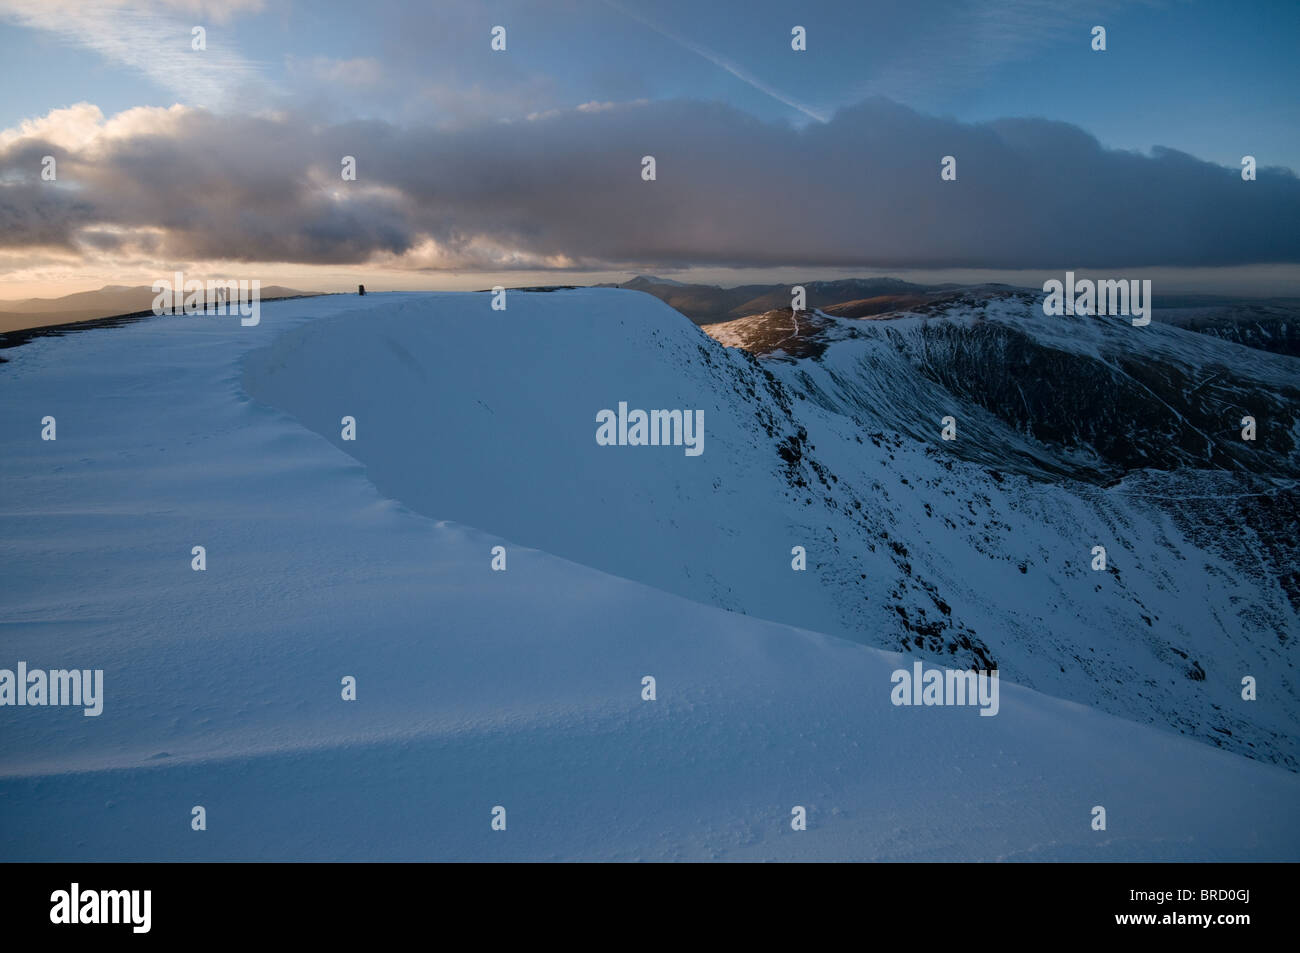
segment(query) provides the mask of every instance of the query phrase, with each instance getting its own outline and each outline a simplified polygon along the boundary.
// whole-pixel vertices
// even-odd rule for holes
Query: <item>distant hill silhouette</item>
[[[129,286],[111,285],[92,291],[80,292],[54,298],[32,298],[4,301],[0,299],[0,333],[129,315],[151,311],[156,294],[150,286]],[[280,298],[300,297],[315,294],[281,286],[270,285],[260,288],[260,299],[264,301]]]
[[[700,325],[714,324],[791,307],[791,287],[799,283],[805,288],[807,309],[829,310],[835,307],[850,308],[842,316],[856,317],[905,307],[928,300],[927,295],[952,290],[962,286],[954,284],[921,285],[890,277],[745,285],[732,288],[701,284],[686,284],[640,275],[624,283],[609,286],[640,291],[653,295]],[[892,298],[895,303],[889,304],[884,298]]]

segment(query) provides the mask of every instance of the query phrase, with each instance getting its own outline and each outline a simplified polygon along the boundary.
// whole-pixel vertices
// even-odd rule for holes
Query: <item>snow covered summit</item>
[[[1118,503],[1014,475],[992,489],[982,467],[897,434],[861,429],[812,391],[817,367],[796,381],[712,340],[667,307],[633,292],[589,290],[510,295],[506,312],[491,311],[488,295],[366,295],[266,304],[260,325],[178,316],[28,343],[0,371],[4,666],[103,669],[104,713],[32,707],[0,709],[0,859],[1298,859],[1300,777],[1282,767],[1294,738],[1288,698],[1221,715],[1272,751],[1258,761],[1179,734],[1167,715],[1184,705],[1194,734],[1228,689],[1159,685],[1168,666],[1128,621],[1130,592],[1095,591],[1080,527],[1112,526],[1127,585],[1204,658],[1249,665],[1267,656],[1251,641],[1219,648],[1191,620],[1225,594],[1139,584],[1137,566],[1168,583],[1177,566],[1166,526],[1138,508],[1107,524]],[[995,663],[1002,675],[999,711],[892,704],[891,676],[918,660],[959,669]],[[597,413],[622,401],[630,407],[703,410],[705,451],[597,443]],[[39,421],[56,417],[58,440],[41,441]],[[791,569],[793,547],[806,548],[808,570]],[[191,829],[193,807],[205,807],[206,830]],[[1093,807],[1106,807],[1107,829],[1093,830]],[[205,547],[206,568],[192,569],[193,546]]]

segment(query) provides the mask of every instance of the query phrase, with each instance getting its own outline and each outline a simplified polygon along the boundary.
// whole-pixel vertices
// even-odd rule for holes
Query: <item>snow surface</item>
[[[890,673],[915,657],[871,647],[870,614],[849,622],[831,572],[791,573],[789,548],[818,530],[779,487],[764,424],[737,416],[759,371],[650,297],[610,289],[510,295],[508,312],[491,312],[488,295],[347,295],[263,305],[261,325],[243,329],[236,318],[174,317],[27,343],[0,370],[0,666],[104,668],[106,702],[100,718],[60,708],[0,708],[0,858],[9,860],[450,859],[1300,860],[1300,775],[1012,682],[1014,664],[1039,677],[1052,665],[1004,658],[1000,713],[890,705]],[[691,459],[678,448],[597,447],[594,412],[623,400],[632,407],[705,409],[705,454]],[[1058,682],[1080,697],[1096,683],[1074,671]],[[337,439],[343,414],[358,418],[356,446]],[[207,572],[190,571],[191,546],[207,546]],[[509,571],[491,572],[489,551],[506,545]],[[340,700],[341,676],[358,678],[358,701]],[[40,419],[57,417],[58,441],[40,441]],[[190,808],[207,808],[208,831],[190,831]],[[790,830],[792,806],[808,808],[808,831]],[[1108,831],[1090,830],[1092,806],[1107,807]],[[508,830],[490,830],[493,806],[508,808]],[[641,701],[642,676],[657,678],[658,700]],[[885,559],[861,548],[865,570]]]
[[[1300,623],[1278,581],[1241,532],[1242,553],[1204,547],[1173,526],[1168,504],[1152,505],[1148,486],[1102,487],[989,475],[987,468],[957,459],[938,437],[940,417],[957,412],[965,441],[997,447],[997,421],[980,430],[983,408],[955,404],[891,347],[858,337],[836,342],[819,361],[758,362],[716,343],[655,299],[594,288],[515,299],[521,306],[497,313],[458,298],[409,299],[382,311],[303,324],[247,358],[245,384],[253,398],[283,409],[360,461],[381,493],[426,516],[468,524],[522,544],[704,603],[881,647],[924,653],[961,669],[993,661],[1015,682],[1131,719],[1185,732],[1253,757],[1297,767],[1300,697],[1294,672]],[[705,412],[705,453],[692,459],[675,448],[597,446],[594,413],[621,401],[633,408],[700,408]],[[1040,318],[1035,334],[1099,350],[1097,322],[1081,325],[1076,339]],[[923,318],[835,323],[903,336],[920,332]],[[1158,329],[1186,347],[1237,347],[1177,329]],[[359,418],[360,439],[344,444],[337,423],[345,413]],[[1257,702],[1241,700],[1241,678],[1250,673],[1262,685]],[[808,550],[808,572],[791,572],[790,550],[797,544]],[[1030,458],[1037,450],[1013,433],[1000,446]],[[1107,547],[1110,572],[1091,571],[1092,546]],[[1173,497],[1179,488],[1165,480],[1155,491]],[[1197,482],[1188,493],[1223,492]],[[1288,359],[1261,354],[1260,366]]]

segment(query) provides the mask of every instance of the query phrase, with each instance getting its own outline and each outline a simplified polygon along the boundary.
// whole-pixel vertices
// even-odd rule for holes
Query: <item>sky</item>
[[[723,283],[886,274],[921,280],[1008,280],[1014,283],[1071,270],[1160,279],[1187,290],[1300,295],[1300,82],[1300,4],[1006,0],[812,3],[609,0],[330,3],[296,0],[0,0],[0,298],[51,296],[113,284],[144,284],[177,270],[323,290],[367,286],[417,289],[617,280],[639,272]],[[943,156],[956,157],[956,181],[939,178]],[[1256,157],[1257,179],[1242,181],[1242,156]],[[356,157],[356,180],[341,178],[342,156]],[[791,49],[792,27],[805,27],[807,50]],[[506,50],[491,50],[493,26],[506,28]],[[656,157],[655,181],[642,179],[644,155]],[[1096,25],[1106,27],[1106,50],[1091,49]],[[56,180],[41,179],[45,156],[55,157]],[[205,49],[193,49],[195,27],[203,27]]]

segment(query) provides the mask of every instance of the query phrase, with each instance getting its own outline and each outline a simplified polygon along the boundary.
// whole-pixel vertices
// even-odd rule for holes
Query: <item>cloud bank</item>
[[[533,120],[441,128],[407,128],[376,121],[325,124],[303,116],[231,117],[194,108],[136,109],[107,119],[84,103],[0,133],[0,251],[44,249],[88,258],[114,249],[174,261],[198,259],[352,265],[376,262],[415,269],[766,267],[785,265],[888,268],[1117,268],[1300,262],[1300,181],[1290,170],[1260,168],[1257,180],[1169,149],[1146,155],[1109,150],[1074,125],[1017,118],[973,125],[933,117],[875,98],[803,128],[763,122],[727,106],[689,101],[626,104],[546,113]],[[57,157],[57,182],[39,178],[44,154]],[[940,180],[941,158],[956,157],[957,181]],[[341,159],[356,157],[357,181],[341,180]],[[656,157],[657,180],[642,181],[641,158]]]

